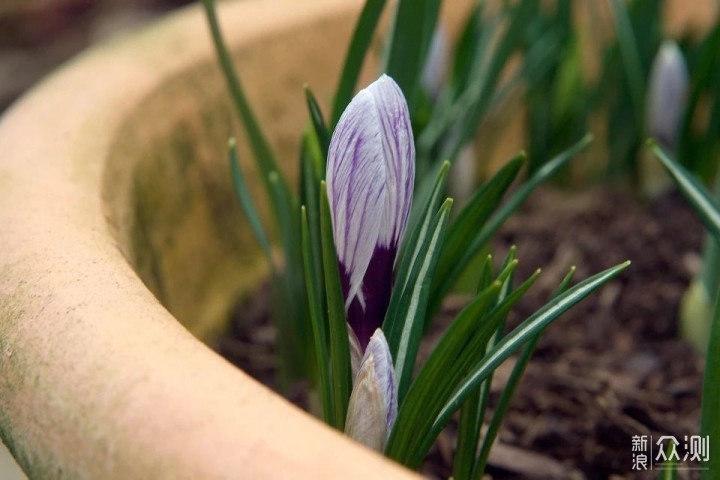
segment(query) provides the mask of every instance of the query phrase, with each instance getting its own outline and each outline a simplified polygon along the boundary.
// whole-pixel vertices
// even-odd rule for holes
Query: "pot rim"
[[[0,226],[0,435],[31,478],[417,478],[414,474],[353,442],[315,420],[228,363],[194,337],[173,318],[145,286],[122,255],[105,215],[102,195],[103,175],[113,140],[122,122],[165,77],[215,57],[200,7],[195,4],[149,28],[92,49],[67,64],[11,107],[0,122]],[[341,15],[360,10],[361,0],[249,0],[220,4],[220,16],[229,43],[236,47],[322,15]]]

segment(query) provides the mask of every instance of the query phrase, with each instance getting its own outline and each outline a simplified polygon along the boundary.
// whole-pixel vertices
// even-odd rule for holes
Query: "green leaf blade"
[[[322,111],[313,93],[306,84],[304,88],[306,97],[306,101],[311,121],[318,141],[321,147],[325,159],[327,156],[330,140],[330,135],[323,116]]]
[[[539,271],[530,277],[501,303],[493,308],[502,290],[504,279],[498,278],[489,288],[479,294],[477,298],[460,313],[435,348],[413,383],[401,408],[386,451],[387,455],[411,468],[417,468],[432,444],[432,440],[427,444],[422,443],[422,433],[428,431],[446,399],[456,388],[458,384],[465,376],[472,365],[478,361],[482,355],[482,350],[512,307],[527,291],[538,277]],[[513,261],[506,273],[505,280],[509,277],[518,261]]]
[[[216,49],[221,67],[234,105],[255,157],[259,169],[269,195],[271,188],[267,181],[272,172],[280,172],[271,148],[263,132],[249,103],[239,78],[233,64],[232,57],[228,48],[223,39],[216,13],[214,0],[202,0],[210,28],[212,39]],[[285,190],[286,195],[290,197],[290,192],[284,179],[280,178],[281,187]],[[279,215],[277,210],[286,209],[288,205],[274,205],[275,213]]]
[[[399,330],[395,325],[400,317],[400,303],[408,284],[412,279],[412,271],[420,256],[420,250],[431,230],[431,225],[435,216],[435,212],[439,207],[440,199],[444,191],[448,173],[450,166],[449,162],[444,162],[439,171],[432,191],[425,204],[422,217],[417,222],[409,224],[405,240],[401,246],[396,266],[397,273],[389,305],[382,328],[386,335],[393,358],[396,358],[399,341],[398,334]]]
[[[350,351],[347,326],[338,264],[335,250],[328,197],[325,182],[321,182],[320,191],[320,203],[323,264],[327,298],[328,314],[328,324],[330,348],[329,352],[331,365],[335,419],[335,425],[341,432],[344,428],[351,387],[350,358]]]
[[[720,208],[707,188],[703,185],[689,172],[684,168],[675,160],[668,155],[666,151],[655,142],[651,140],[647,143],[651,150],[664,166],[673,178],[681,192],[685,197],[698,215],[705,226],[715,238],[720,243]]]
[[[437,270],[437,274],[433,283],[428,319],[438,311],[443,298],[455,283],[469,261],[479,250],[482,245],[470,254],[468,250],[473,243],[473,239],[500,203],[504,194],[517,176],[524,161],[524,154],[519,154],[497,173],[476,192],[449,229]],[[461,258],[464,263],[458,267]]]
[[[593,138],[592,134],[587,134],[578,142],[546,163],[540,168],[520,187],[499,208],[483,226],[481,230],[474,238],[463,254],[461,258],[448,265],[446,270],[438,270],[439,275],[443,275],[442,283],[438,284],[437,289],[432,293],[435,297],[433,305],[437,309],[439,302],[450,289],[472,259],[499,229],[511,214],[515,212],[539,185],[555,174],[576,155],[583,150],[592,142]]]
[[[236,195],[247,217],[248,221],[261,248],[273,272],[275,272],[275,268],[269,238],[266,233],[256,207],[250,195],[244,175],[239,163],[236,140],[232,137],[228,142],[228,155],[233,184]]]
[[[424,64],[437,21],[440,4],[440,0],[400,0],[396,10],[385,71],[390,76],[394,79],[403,91],[412,112],[419,89],[419,82]]]
[[[332,387],[328,361],[329,357],[327,343],[326,320],[320,292],[317,288],[315,280],[318,276],[312,250],[306,209],[304,205],[301,209],[302,245],[304,269],[307,288],[310,318],[313,334],[322,402],[324,421],[330,425],[336,424],[332,393]]]
[[[473,468],[472,478],[476,480],[480,480],[485,472],[491,448],[495,441],[499,432],[504,418],[510,406],[511,401],[529,362],[544,331],[542,330],[531,338],[524,347],[514,366],[503,390],[484,436],[480,450]],[[575,267],[572,267],[569,272],[564,278],[556,291],[553,295],[553,298],[557,297],[568,289],[575,271]]]
[[[720,297],[716,292],[717,298],[713,315],[705,367],[703,383],[701,409],[701,436],[709,438],[709,460],[704,466],[708,467],[702,474],[702,480],[713,480],[720,469],[720,425]]]
[[[367,0],[364,6],[354,32],[345,60],[343,68],[336,91],[330,125],[334,128],[346,107],[350,102],[368,50],[385,4],[387,0]]]
[[[624,262],[589,278],[570,289],[547,304],[526,320],[489,351],[479,364],[473,367],[472,371],[449,399],[438,415],[426,438],[435,438],[459,406],[472,391],[474,387],[482,381],[516,350],[563,313],[585,298],[598,288],[617,276],[629,266],[631,262]]]
[[[452,203],[452,199],[447,199],[439,211],[431,234],[427,236],[418,253],[418,260],[410,276],[414,280],[407,287],[403,296],[405,301],[400,302],[399,311],[402,312],[400,321],[394,324],[398,326],[393,332],[393,338],[397,338],[397,350],[394,356],[394,362],[398,392],[398,402],[402,403],[410,381],[421,339],[424,328],[425,312],[430,291],[431,280],[437,264]]]

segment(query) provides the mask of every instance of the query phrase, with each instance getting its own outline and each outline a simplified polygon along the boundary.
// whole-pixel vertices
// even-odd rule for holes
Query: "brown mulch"
[[[677,311],[680,298],[698,266],[702,229],[692,212],[678,195],[671,192],[644,206],[624,193],[603,188],[576,194],[546,189],[538,191],[521,211],[507,222],[493,244],[494,255],[501,258],[511,244],[517,246],[520,263],[517,278],[522,279],[541,266],[544,274],[511,315],[510,325],[517,324],[546,302],[551,292],[571,265],[577,265],[576,281],[630,258],[633,264],[625,274],[566,314],[547,330],[537,349],[514,398],[492,454],[488,474],[497,479],[534,478],[656,478],[656,473],[642,475],[632,471],[632,435],[673,435],[680,439],[698,432],[702,361],[685,342],[677,338]],[[276,367],[273,355],[274,328],[268,323],[266,294],[239,306],[230,333],[218,341],[219,352],[267,385],[274,386]],[[448,478],[451,474],[454,425],[449,425],[421,471],[431,478]],[[456,295],[446,300],[445,311],[427,338],[430,346],[466,299]],[[496,372],[490,403],[492,410],[513,363],[509,361]],[[291,399],[301,402],[307,389],[302,385],[290,390]],[[694,478],[683,471],[681,478]]]

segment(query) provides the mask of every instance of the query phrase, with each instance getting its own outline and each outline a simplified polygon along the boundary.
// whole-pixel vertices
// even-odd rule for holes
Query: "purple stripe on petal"
[[[382,145],[388,188],[388,197],[385,206],[385,219],[380,234],[380,243],[386,246],[399,244],[406,226],[411,204],[415,170],[415,153],[413,136],[407,104],[399,86],[388,75],[383,75],[368,88],[372,93],[381,132]]]
[[[364,278],[360,296],[352,301],[347,309],[347,319],[358,339],[364,351],[372,334],[382,325],[389,303],[393,277],[392,271],[396,252],[396,248],[377,247],[374,252]],[[341,263],[343,293],[347,299],[350,288],[349,274]],[[364,307],[358,299],[363,298]]]

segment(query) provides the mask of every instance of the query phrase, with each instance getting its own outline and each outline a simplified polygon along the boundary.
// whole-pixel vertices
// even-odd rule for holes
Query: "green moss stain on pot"
[[[24,372],[23,381],[30,379],[32,367],[22,360],[22,352],[18,351],[13,341],[14,334],[23,314],[23,307],[24,299],[21,291],[22,287],[18,287],[12,294],[0,294],[0,399],[11,399],[13,395],[20,387],[11,381],[18,376],[3,374],[9,371]],[[29,449],[24,446],[23,436],[15,430],[9,410],[3,407],[3,402],[0,401],[0,438],[17,462],[26,469],[30,468],[38,474],[32,478],[50,478],[41,476],[52,472],[49,468],[50,463],[45,459],[32,458],[28,453]],[[6,268],[0,274],[0,285],[11,285],[16,284],[17,272],[11,268]],[[0,471],[0,476],[4,472]]]
[[[266,276],[268,269],[233,192],[225,147],[230,136],[238,137],[240,156],[250,187],[264,218],[270,218],[269,205],[265,205],[252,154],[246,143],[218,67],[213,59],[175,75],[157,87],[124,122],[113,142],[103,181],[106,215],[121,250],[145,283],[169,311],[198,337],[207,341],[224,326],[230,310],[239,299],[252,293]],[[246,92],[291,184],[296,184],[299,134],[308,125],[302,85],[306,81],[320,99],[330,99],[336,79],[338,69],[345,49],[327,49],[321,38],[347,37],[353,23],[349,16],[347,22],[323,20],[316,25],[262,39],[235,52],[236,61]],[[307,58],[313,58],[313,69],[304,66]]]
[[[22,311],[20,306],[21,302],[16,299],[14,295],[7,295],[3,294],[0,298],[0,396],[7,398],[14,387],[3,373],[17,367],[17,358],[11,344],[10,337],[16,326],[20,318]],[[10,431],[10,420],[5,409],[0,407],[0,437],[14,455],[17,454],[15,445],[12,440],[14,437]],[[0,275],[0,281],[3,283],[11,281],[6,268]]]
[[[232,302],[254,287],[264,274],[262,262],[233,194],[224,148],[228,138],[237,128],[219,77],[210,65],[204,65],[173,79],[149,96],[140,109],[127,119],[116,138],[105,175],[106,212],[123,252],[144,282],[170,312],[199,337],[209,339],[221,326]]]

